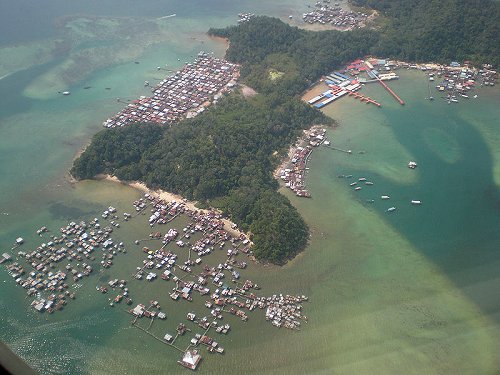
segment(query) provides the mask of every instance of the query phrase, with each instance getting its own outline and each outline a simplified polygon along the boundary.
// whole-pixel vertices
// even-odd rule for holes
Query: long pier
[[[381,107],[381,104],[376,101],[357,92],[350,90],[345,90],[348,91],[348,96],[352,96],[356,99],[361,99],[359,100],[363,102],[364,101],[368,104],[373,104],[378,107]]]
[[[342,149],[329,145],[325,145],[323,146],[334,150],[335,150],[343,152],[348,154],[352,154],[352,150],[346,150]]]
[[[183,353],[186,351],[184,351],[178,347],[173,344],[166,341],[158,337],[149,331],[150,330],[145,329],[134,322],[133,324],[132,322],[132,326],[135,327],[148,334],[157,340],[176,349],[181,352]]]
[[[378,76],[379,75],[374,74],[375,77],[378,81],[393,97],[402,105],[406,104],[405,103],[396,93],[381,80]]]

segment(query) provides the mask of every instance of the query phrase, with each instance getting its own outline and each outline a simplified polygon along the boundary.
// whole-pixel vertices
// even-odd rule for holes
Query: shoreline
[[[307,163],[314,149],[325,142],[326,129],[322,126],[318,124],[312,126],[307,130],[303,130],[303,134],[289,150],[288,155],[281,164],[279,169],[275,170],[273,174],[274,178],[285,181],[285,186],[294,192],[296,196],[310,198],[312,194],[307,190],[306,181],[306,171],[308,170]]]
[[[114,176],[106,174],[99,174],[94,178],[98,181],[107,181],[122,184],[145,193],[153,194],[168,202],[173,201],[182,202],[187,209],[193,211],[198,211],[206,213],[210,211],[215,211],[222,213],[221,211],[215,208],[207,209],[196,207],[197,201],[191,201],[177,194],[160,189],[155,190],[148,188],[146,184],[140,181],[124,181]],[[250,233],[245,233],[238,228],[234,228],[235,223],[224,217],[222,220],[224,223],[224,230],[233,235],[238,237],[243,235],[250,240]],[[75,184],[79,180],[74,180]],[[253,245],[252,241],[249,242]],[[253,260],[257,262],[254,258]]]
[[[9,347],[2,341],[0,341],[0,368],[10,374],[18,374],[35,375],[40,374],[34,369],[22,358],[18,355]]]
[[[297,152],[300,147],[305,147],[309,143],[309,139],[310,135],[325,128],[334,129],[339,125],[335,122],[333,125],[325,124],[317,124],[313,125],[308,129],[304,129],[301,136],[290,146],[286,155],[282,158],[277,166],[273,172],[273,177],[279,182],[281,187],[282,178],[280,178],[282,170],[289,168],[293,165],[292,159]]]
[[[230,46],[230,42],[228,38],[225,38],[209,34],[210,33],[206,33],[209,39],[213,40],[217,42],[223,43],[225,46],[225,50],[224,52],[226,53]]]

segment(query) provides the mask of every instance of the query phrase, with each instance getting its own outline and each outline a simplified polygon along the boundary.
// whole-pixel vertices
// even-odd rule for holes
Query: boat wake
[[[8,73],[0,77],[0,81],[5,78],[10,77],[8,76],[12,75],[12,73]]]
[[[176,16],[176,14],[173,14],[169,15],[157,18],[157,20],[159,20],[171,18]]]

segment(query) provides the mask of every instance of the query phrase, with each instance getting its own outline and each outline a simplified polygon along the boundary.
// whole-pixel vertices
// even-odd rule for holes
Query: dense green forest
[[[201,115],[170,128],[164,128],[151,124],[135,124],[127,127],[104,130],[95,135],[91,144],[74,164],[71,174],[79,178],[91,178],[99,173],[110,173],[123,180],[141,180],[152,188],[161,188],[221,209],[244,229],[253,232],[254,253],[257,258],[276,263],[282,263],[304,248],[307,240],[307,226],[290,202],[277,192],[277,183],[273,178],[271,172],[290,145],[303,129],[308,128],[315,123],[326,123],[331,122],[319,112],[302,103],[298,98],[281,95],[260,95],[250,99],[235,94],[227,97]]]
[[[376,8],[387,17],[386,25],[378,30],[362,29],[349,32],[330,31],[312,32],[292,27],[276,19],[259,16],[243,24],[222,29],[210,29],[210,34],[228,38],[231,42],[225,58],[242,64],[241,79],[260,93],[251,99],[237,94],[230,95],[194,119],[184,120],[172,127],[164,128],[150,124],[138,124],[116,129],[104,130],[94,136],[91,144],[74,163],[71,173],[77,178],[91,178],[100,173],[111,173],[124,180],[142,180],[151,188],[161,188],[197,200],[202,204],[219,208],[244,229],[253,233],[254,253],[258,259],[282,264],[306,246],[308,229],[301,217],[288,200],[277,192],[278,185],[272,177],[272,171],[291,143],[300,132],[314,124],[332,122],[319,112],[300,101],[299,95],[323,74],[350,60],[372,53],[381,56],[405,58],[409,60],[442,61],[467,59],[498,64],[498,5],[487,1],[431,0],[409,1],[367,0],[353,0],[356,4]],[[272,79],[270,71],[279,72],[279,78]]]
[[[312,32],[290,26],[277,19],[260,16],[254,18],[249,22],[223,29],[210,29],[209,34],[230,39],[231,43],[226,53],[226,58],[244,65],[241,73],[246,83],[261,93],[278,92],[294,95],[301,93],[307,86],[316,81],[320,76],[344,63],[369,53],[371,46],[377,43],[379,37],[376,32],[366,29],[355,30],[351,32],[329,31]],[[285,73],[278,81],[270,81],[268,72],[272,68]]]
[[[376,55],[395,57],[410,61],[434,61],[443,62],[471,60],[476,63],[489,63],[498,67],[500,63],[500,2],[487,0],[350,0],[354,5],[368,7],[377,10],[385,16],[388,21],[380,31],[380,41],[373,50]]]

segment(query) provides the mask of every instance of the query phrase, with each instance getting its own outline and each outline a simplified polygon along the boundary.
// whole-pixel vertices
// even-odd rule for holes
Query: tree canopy
[[[358,5],[373,7],[388,17],[389,23],[379,30],[363,29],[347,32],[333,31],[311,32],[292,27],[274,18],[256,17],[245,23],[223,29],[210,29],[210,34],[228,38],[231,42],[225,58],[242,64],[241,79],[260,93],[254,98],[246,98],[235,92],[193,119],[187,119],[167,128],[151,124],[138,124],[102,131],[94,136],[90,145],[74,163],[71,173],[78,178],[90,178],[100,173],[112,174],[123,180],[141,180],[151,188],[161,188],[221,209],[244,229],[252,231],[255,255],[259,259],[280,264],[291,258],[306,246],[308,230],[306,224],[288,200],[277,192],[277,183],[272,176],[272,171],[300,132],[316,123],[331,123],[329,119],[300,100],[300,94],[322,75],[348,61],[371,53],[410,60],[451,60],[470,59],[498,64],[498,43],[499,5],[485,0],[351,0]]]
[[[351,0],[352,4],[376,9],[388,18],[389,22],[380,31],[381,38],[380,42],[373,51],[382,56],[396,57],[409,61],[432,61],[443,62],[471,60],[477,63],[488,63],[498,66],[500,62],[500,2],[487,0]]]
[[[316,123],[326,123],[331,122],[319,112],[302,103],[298,98],[284,95],[262,95],[247,99],[240,95],[235,94],[225,98],[215,106],[193,119],[187,120],[170,128],[164,128],[151,124],[137,124],[102,131],[95,135],[90,145],[74,164],[71,173],[77,178],[88,178],[100,173],[112,174],[123,180],[141,180],[152,188],[161,188],[221,209],[244,229],[250,229],[254,235],[254,253],[259,259],[280,263],[292,257],[305,246],[307,238],[307,226],[293,206],[276,191],[278,186],[271,173],[279,160],[286,152],[291,142],[305,129]],[[280,234],[269,232],[278,228],[282,228]]]

